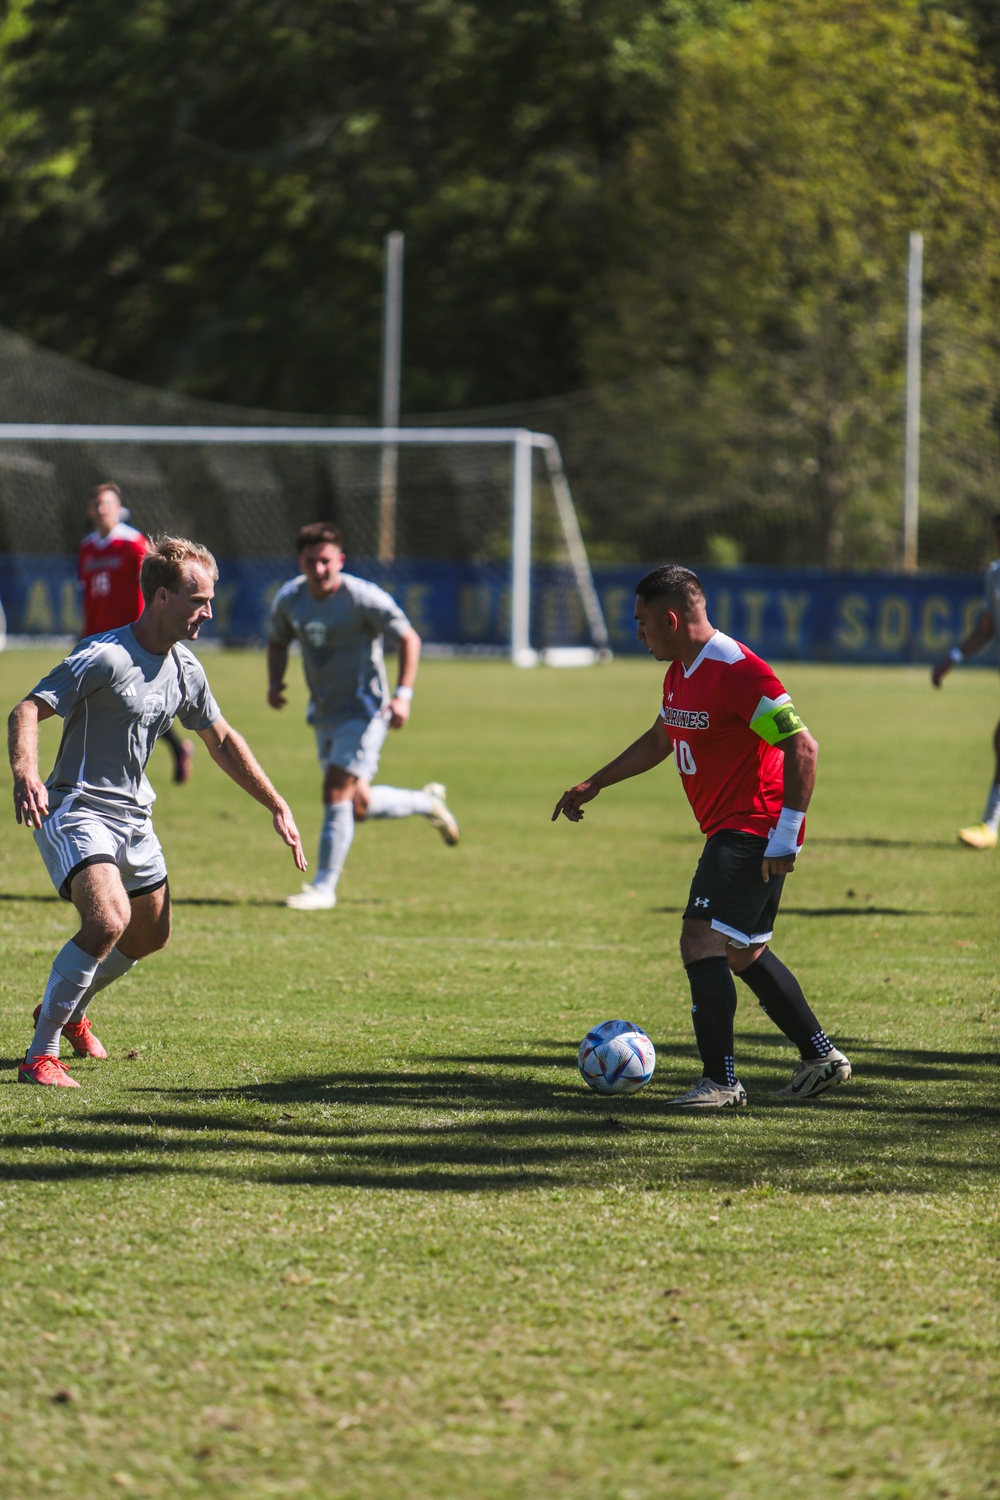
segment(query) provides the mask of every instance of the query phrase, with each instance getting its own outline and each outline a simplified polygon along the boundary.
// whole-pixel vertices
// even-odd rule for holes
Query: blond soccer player
[[[297,869],[305,871],[306,862],[293,816],[240,735],[222,717],[203,668],[189,646],[211,615],[218,568],[208,549],[184,538],[160,537],[143,560],[140,579],[146,608],[135,622],[84,640],[14,708],[8,722],[16,820],[31,829],[55,889],[77,909],[81,927],[56,955],[40,1005],[35,1009],[35,1032],[18,1073],[20,1083],[78,1088],[58,1054],[63,1033],[77,1054],[102,1059],[108,1055],[93,1032],[87,1012],[92,998],[170,940],[171,914],[166,865],[150,816],[154,794],[145,774],[151,752],[176,717],[201,738],[215,764],[271,813],[275,830],[292,852]],[[43,783],[38,770],[38,723],[58,713],[65,723],[54,770]]]

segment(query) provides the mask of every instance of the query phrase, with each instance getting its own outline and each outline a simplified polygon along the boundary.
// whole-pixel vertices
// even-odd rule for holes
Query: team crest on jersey
[[[319,648],[326,644],[327,634],[327,627],[322,621],[309,621],[303,627],[303,633],[309,645],[315,648]]]
[[[153,725],[163,714],[165,710],[165,699],[161,694],[155,693],[148,696],[144,701],[141,717],[141,723],[147,727]]]

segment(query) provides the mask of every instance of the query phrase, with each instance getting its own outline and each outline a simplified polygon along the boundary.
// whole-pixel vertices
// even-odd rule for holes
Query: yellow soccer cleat
[[[962,843],[971,848],[982,850],[996,848],[998,841],[998,832],[984,823],[958,830],[958,838]]]

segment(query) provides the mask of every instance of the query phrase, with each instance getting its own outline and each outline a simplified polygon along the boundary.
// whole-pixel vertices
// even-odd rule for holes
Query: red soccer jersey
[[[717,630],[689,670],[675,660],[666,672],[661,718],[672,743],[674,761],[702,832],[707,836],[727,828],[767,837],[774,827],[782,806],[784,778],[783,753],[760,732],[773,736],[774,714],[791,700],[770,667],[747,648]],[[787,718],[800,728],[804,728],[791,711]]]
[[[134,622],[142,612],[143,600],[139,584],[140,567],[147,550],[147,542],[142,533],[120,521],[104,539],[95,530],[82,541],[78,555],[78,575],[82,588],[83,637],[98,634]]]

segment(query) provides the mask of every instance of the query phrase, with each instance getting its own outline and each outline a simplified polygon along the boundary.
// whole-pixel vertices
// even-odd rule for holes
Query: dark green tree
[[[0,48],[0,323],[117,374],[246,405],[374,416],[377,410],[382,241],[391,228],[407,233],[404,409],[413,412],[523,399],[577,386],[584,378],[579,336],[608,253],[607,193],[636,127],[654,117],[669,86],[669,58],[677,39],[729,10],[726,0],[400,0],[219,0],[211,5],[182,0],[13,0]]]
[[[634,449],[645,456],[647,505],[656,511],[700,507],[710,530],[735,497],[761,518],[758,560],[782,560],[782,539],[807,519],[813,536],[796,537],[818,563],[888,561],[887,543],[898,532],[906,265],[910,229],[926,235],[926,396],[945,427],[987,429],[996,385],[995,317],[1000,267],[1000,214],[995,117],[964,28],[942,7],[904,0],[757,0],[722,28],[691,37],[681,49],[672,101],[661,123],[638,134],[631,147],[607,314],[590,340],[592,377],[624,379],[639,370],[660,370],[660,379],[627,398],[633,420],[647,436]],[[941,483],[976,484],[951,468]]]

